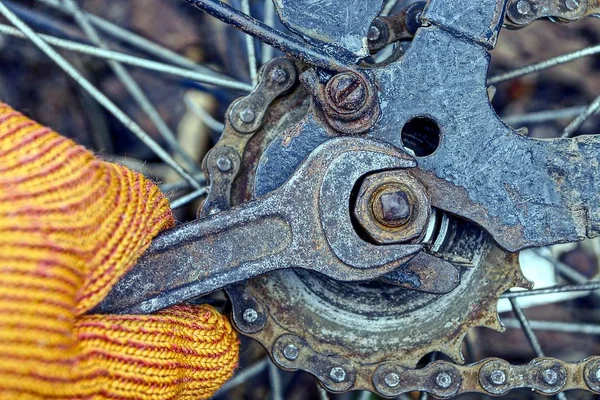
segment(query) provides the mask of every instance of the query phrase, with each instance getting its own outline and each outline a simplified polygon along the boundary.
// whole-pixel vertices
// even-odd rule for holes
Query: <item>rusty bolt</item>
[[[384,378],[385,383],[388,387],[393,388],[397,387],[400,383],[400,377],[398,373],[394,372],[389,372],[391,373],[386,374]]]
[[[568,10],[573,11],[577,10],[577,9],[579,6],[579,2],[576,0],[565,0],[565,6],[566,6]]]
[[[291,361],[296,360],[299,354],[299,350],[297,346],[293,344],[289,344],[283,349],[283,353],[285,357],[285,358]]]
[[[504,371],[500,370],[495,370],[491,372],[490,376],[490,380],[493,384],[498,386],[503,385],[506,381],[506,375]]]
[[[258,315],[257,311],[252,308],[247,308],[243,313],[243,318],[245,322],[250,323],[254,323],[258,319]]]
[[[542,373],[542,377],[545,383],[549,385],[554,385],[557,383],[558,379],[558,375],[556,371],[552,369],[548,368],[549,369],[545,369]]]
[[[230,158],[225,155],[222,155],[217,159],[216,164],[218,169],[222,172],[229,172],[233,168],[233,164]]]
[[[332,107],[341,113],[353,113],[361,109],[366,103],[368,90],[366,86],[366,82],[357,74],[353,72],[343,72],[333,77],[327,84],[326,88],[328,99]]]
[[[286,71],[281,68],[276,68],[271,72],[270,76],[273,81],[279,84],[285,83],[288,78],[288,75]]]
[[[251,108],[247,107],[240,111],[239,116],[242,122],[247,123],[251,123],[256,117],[255,113]]]
[[[518,0],[517,4],[516,5],[516,9],[520,15],[527,15],[532,12],[531,7],[531,6],[528,0]]]
[[[373,205],[374,209],[374,213],[378,221],[384,225],[393,227],[397,227],[403,225],[409,220],[411,213],[411,206],[409,198],[406,192],[402,190],[397,190],[392,192],[384,192],[378,195]]]
[[[330,378],[335,382],[339,383],[343,382],[346,378],[346,372],[343,368],[339,367],[333,367],[330,371]]]
[[[381,30],[375,25],[371,25],[368,31],[368,36],[367,36],[369,41],[378,41],[381,36]]]
[[[441,388],[445,389],[449,388],[452,384],[452,378],[450,374],[446,372],[440,372],[436,377],[435,381],[437,386]]]

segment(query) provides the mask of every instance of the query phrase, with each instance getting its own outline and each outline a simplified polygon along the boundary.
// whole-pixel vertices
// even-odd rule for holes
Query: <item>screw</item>
[[[254,120],[256,116],[254,111],[251,108],[247,107],[242,110],[241,110],[239,114],[239,118],[245,123],[250,123]]]
[[[501,370],[493,370],[490,375],[490,381],[495,385],[503,385],[506,381],[506,374]]]
[[[516,10],[517,10],[519,14],[524,15],[531,13],[531,7],[530,3],[526,0],[519,0],[516,5]]]
[[[218,169],[222,172],[228,172],[232,169],[233,165],[233,164],[230,158],[225,155],[222,155],[217,159],[216,164]]]
[[[252,308],[249,308],[244,311],[243,316],[244,321],[248,323],[252,323],[254,322],[258,319],[258,315],[257,311]]]
[[[556,371],[552,369],[547,369],[542,372],[542,376],[545,383],[549,385],[554,385],[557,383],[558,379],[558,375]]]
[[[446,372],[440,372],[436,377],[436,384],[441,388],[446,389],[450,387],[452,383],[452,378],[450,374]]]
[[[369,41],[377,41],[381,36],[381,32],[379,28],[375,25],[371,25],[368,31],[367,37]]]
[[[579,4],[578,0],[565,0],[565,5],[568,10],[573,11],[577,10],[578,6],[579,8]]]
[[[293,360],[297,359],[298,355],[299,355],[299,351],[298,347],[292,344],[289,344],[284,348],[283,353],[286,359],[293,361]]]
[[[398,386],[400,382],[400,377],[398,373],[394,372],[390,372],[384,377],[384,381],[387,386],[391,388],[394,388]]]
[[[275,82],[279,84],[283,83],[288,79],[288,75],[286,71],[280,68],[275,68],[271,73],[271,79]]]
[[[340,367],[333,367],[330,371],[330,378],[335,382],[339,383],[343,382],[346,378],[346,373],[344,369]]]
[[[331,102],[332,106],[341,112],[351,113],[360,109],[366,102],[367,91],[366,84],[360,76],[352,72],[346,72],[335,75],[328,83],[327,86],[328,100]]]

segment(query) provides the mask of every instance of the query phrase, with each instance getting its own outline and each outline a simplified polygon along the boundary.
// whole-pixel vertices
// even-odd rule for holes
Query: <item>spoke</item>
[[[585,291],[592,291],[600,289],[600,282],[596,281],[581,284],[557,286],[549,288],[539,289],[524,291],[517,291],[504,293],[499,297],[503,298],[507,298],[511,299],[515,298],[528,296],[549,294],[556,293],[572,292]]]
[[[517,299],[511,297],[510,301],[515,315],[522,329],[537,357],[544,357],[544,354],[536,335],[534,333],[528,320],[524,314],[522,309],[518,303]],[[562,392],[558,394],[555,396],[560,400],[566,400],[566,395]]]
[[[341,71],[353,68],[352,64],[358,61],[355,56],[348,52],[336,49],[329,49],[328,52],[324,52],[319,49],[283,32],[274,29],[258,20],[243,13],[217,0],[183,0],[191,5],[206,12],[216,18],[234,27],[239,30],[252,36],[271,46],[299,59],[304,60],[311,64],[327,69]]]
[[[164,193],[173,191],[177,191],[187,189],[190,187],[188,182],[184,180],[179,181],[171,183],[165,183],[160,185],[160,190]],[[206,184],[206,179],[203,173],[194,176],[197,181],[204,185]]]
[[[429,396],[427,392],[421,392],[420,397],[419,395],[419,400],[428,400],[429,398]]]
[[[189,154],[180,145],[173,131],[168,127],[166,123],[137,82],[133,78],[126,68],[118,62],[110,59],[108,63],[110,67],[137,104],[148,117],[172,151],[178,154],[189,168],[196,173],[200,171],[199,167]],[[105,41],[101,38],[97,30],[92,26],[87,17],[81,10],[74,0],[62,0],[66,8],[72,11],[75,21],[91,42],[100,48],[108,50],[108,46]]]
[[[320,400],[329,400],[329,396],[326,390],[321,387],[321,386],[317,384],[317,388],[319,395]]]
[[[151,137],[137,124],[122,111],[107,97],[93,85],[63,57],[58,53],[49,45],[26,24],[22,21],[0,1],[0,13],[16,27],[20,30],[44,53],[50,58],[96,100],[128,128],[159,157],[190,183],[191,186],[197,189],[201,187],[191,174],[184,169]]]
[[[565,138],[572,137],[576,132],[586,121],[600,110],[600,96],[598,96],[585,110],[564,129],[561,135],[561,138]]]
[[[591,335],[600,335],[600,325],[550,321],[545,321],[529,320],[530,327],[534,330],[543,331],[584,334]],[[502,320],[505,326],[512,329],[520,329],[520,324],[517,319],[507,318]]]
[[[275,26],[275,9],[274,4],[272,0],[264,0],[264,21],[266,25],[272,28],[276,27]],[[261,48],[261,60],[262,64],[267,62],[273,58],[273,48],[265,43],[262,43]]]
[[[207,187],[203,187],[196,190],[175,200],[171,202],[171,208],[174,210],[181,208],[185,206],[191,202],[203,196],[207,193]]]
[[[271,389],[271,400],[283,400],[281,384],[281,378],[279,370],[277,366],[273,362],[269,362],[269,381]]]
[[[225,125],[221,122],[217,120],[209,113],[195,101],[192,98],[189,92],[184,95],[184,103],[188,109],[194,113],[206,126],[213,130],[217,132],[223,132]]]
[[[582,113],[587,107],[570,107],[568,108],[563,108],[555,110],[549,110],[516,115],[507,116],[502,118],[506,123],[513,126],[529,124],[541,123],[560,120],[571,119],[576,117]]]
[[[258,69],[257,65],[256,54],[254,44],[254,38],[250,35],[246,33],[245,38],[249,70],[252,83],[255,87],[258,83],[258,75],[257,71]],[[249,0],[242,0],[241,3],[242,12],[247,15],[251,16]]]
[[[169,49],[130,31],[88,12],[84,12],[92,24],[105,33],[117,39],[134,47],[156,56],[166,61],[188,68],[226,79],[232,79],[207,67],[198,64],[194,61],[179,54]],[[71,15],[70,11],[62,7],[60,0],[36,0],[36,1],[63,13]]]
[[[591,55],[600,53],[600,45],[597,45],[589,47],[570,53],[564,54],[560,56],[552,58],[542,62],[536,63],[520,68],[508,72],[489,78],[487,84],[492,85],[507,81],[544,70],[555,66],[573,61]]]
[[[512,298],[511,297],[510,301],[514,312],[521,327],[527,338],[537,357],[544,357],[544,354],[539,342],[521,308],[516,299]]]
[[[400,0],[387,0],[384,5],[382,10],[380,14],[383,16],[386,16],[390,14],[399,1]]]
[[[239,385],[244,383],[255,376],[261,373],[267,366],[269,361],[266,357],[261,360],[250,366],[240,371],[232,378],[224,384],[221,387],[214,395],[214,397],[221,395],[233,388]]]
[[[233,80],[229,78],[224,79],[198,72],[173,66],[118,52],[84,44],[47,35],[39,34],[40,37],[49,44],[67,50],[102,58],[108,60],[112,60],[138,67],[172,75],[200,82],[242,91],[248,92],[254,88],[249,84]],[[0,34],[26,39],[27,38],[22,32],[15,28],[0,23]]]

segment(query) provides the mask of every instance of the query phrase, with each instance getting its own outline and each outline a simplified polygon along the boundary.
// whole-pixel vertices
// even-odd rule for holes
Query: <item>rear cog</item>
[[[434,351],[443,353],[459,364],[464,362],[461,352],[462,341],[469,329],[480,326],[503,331],[496,309],[499,296],[512,287],[530,285],[521,273],[517,254],[507,253],[495,246],[486,233],[468,222],[444,216],[437,228],[437,236],[430,240],[429,249],[460,265],[460,284],[448,294],[434,294],[411,290],[381,282],[355,283],[338,282],[318,274],[299,270],[278,271],[228,288],[227,292],[231,300],[234,324],[240,332],[260,342],[278,365],[285,369],[307,371],[316,376],[330,391],[337,392],[361,389],[382,393],[378,388],[383,384],[393,387],[395,382],[383,382],[376,370],[389,362],[408,368],[415,368],[421,358]],[[294,137],[294,125],[303,118],[309,108],[310,97],[300,84],[277,96],[264,111],[254,110],[255,114],[264,115],[259,128],[245,137],[246,144],[242,150],[241,171],[231,186],[231,204],[235,205],[252,199],[257,178],[256,170],[263,151],[274,141],[286,141]],[[235,131],[235,103],[229,114],[230,121],[221,140],[225,144],[231,142],[231,136],[249,134]],[[250,109],[258,104],[253,99],[267,98],[271,95],[255,91],[244,100]],[[220,182],[211,176],[211,193]]]

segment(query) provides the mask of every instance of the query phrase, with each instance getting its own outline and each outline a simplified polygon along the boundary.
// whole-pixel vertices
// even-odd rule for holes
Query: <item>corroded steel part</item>
[[[404,153],[382,143],[361,139],[340,138],[332,140],[317,148],[286,184],[269,195],[208,218],[186,224],[160,234],[137,264],[120,280],[94,312],[147,313],[203,295],[228,285],[280,269],[291,268],[308,269],[342,281],[372,280],[397,268],[421,250],[421,245],[400,245],[378,246],[362,241],[351,225],[349,208],[351,191],[360,177],[375,170],[414,167],[414,161]],[[347,241],[356,243],[365,253],[354,257],[339,251],[333,251],[327,243],[331,235],[343,231]],[[336,226],[328,226],[323,214],[334,213],[345,218],[333,222]]]
[[[526,26],[536,20],[544,18],[549,18],[561,22],[574,22],[588,16],[598,16],[600,13],[600,0],[509,0],[506,13],[507,25],[511,28],[521,28]]]
[[[486,235],[474,227],[465,226],[461,229],[453,229],[444,246],[460,253],[462,257],[471,259],[476,266],[462,270],[460,284],[447,294],[430,294],[375,282],[367,283],[346,283],[334,281],[321,275],[299,270],[279,271],[227,289],[233,308],[233,320],[238,330],[262,343],[281,367],[288,369],[301,369],[316,375],[328,389],[334,391],[363,389],[385,394],[374,382],[377,366],[393,363],[408,370],[415,368],[420,359],[432,351],[442,351],[457,362],[463,361],[460,351],[464,335],[473,327],[483,326],[498,330],[502,329],[496,310],[498,297],[510,287],[530,285],[521,274],[516,255],[506,253],[487,242]],[[332,365],[328,360],[331,355],[335,355],[335,365],[346,370],[353,383],[333,384],[327,374]],[[243,320],[243,310],[258,305],[260,309],[260,328],[249,324]],[[285,357],[282,352],[291,343],[300,355],[291,358]],[[403,386],[399,385],[396,389],[402,391]]]

